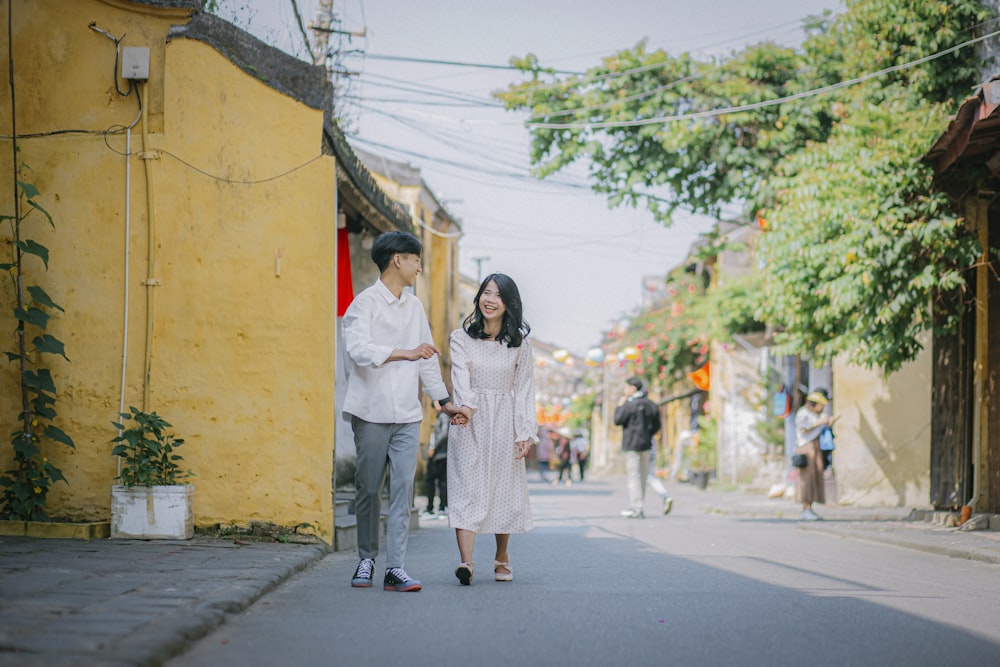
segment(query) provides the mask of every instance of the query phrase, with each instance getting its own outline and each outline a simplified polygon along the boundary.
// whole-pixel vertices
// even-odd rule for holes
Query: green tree
[[[821,358],[848,351],[856,362],[893,371],[920,351],[919,333],[931,327],[930,306],[941,290],[961,284],[962,270],[973,262],[979,250],[943,197],[931,195],[931,171],[919,159],[960,99],[978,83],[979,68],[974,49],[968,46],[915,66],[910,63],[971,40],[993,13],[974,0],[848,0],[844,13],[807,19],[808,38],[799,51],[763,43],[711,62],[649,50],[644,42],[612,55],[582,75],[558,77],[530,56],[514,61],[531,77],[496,94],[509,108],[531,111],[532,159],[541,178],[579,162],[586,163],[594,191],[606,194],[610,205],[645,206],[666,223],[678,208],[718,216],[726,206],[742,206],[748,219],[762,214],[770,230],[761,248],[761,300],[753,317],[778,326],[783,350]]]

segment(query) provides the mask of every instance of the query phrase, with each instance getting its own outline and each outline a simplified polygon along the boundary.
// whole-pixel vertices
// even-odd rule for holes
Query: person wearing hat
[[[823,463],[819,440],[820,434],[824,427],[832,425],[837,418],[823,413],[830,401],[829,393],[823,388],[813,390],[807,395],[805,403],[796,413],[795,424],[797,443],[795,454],[805,455],[805,467],[798,467],[798,483],[796,489],[796,500],[802,504],[803,510],[800,519],[813,521],[821,519],[812,509],[813,503],[825,504],[825,493],[823,473]]]
[[[653,438],[661,429],[661,420],[658,406],[647,397],[644,381],[638,377],[631,377],[626,382],[625,395],[616,408],[614,415],[614,423],[623,428],[622,445],[625,457],[627,485],[630,507],[621,513],[629,518],[644,518],[644,502],[647,478],[650,466],[650,451],[653,445]]]

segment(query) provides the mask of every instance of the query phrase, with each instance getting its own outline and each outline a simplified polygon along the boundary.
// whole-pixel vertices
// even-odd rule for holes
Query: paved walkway
[[[0,538],[0,665],[110,665],[158,665],[223,622],[228,614],[240,613],[281,582],[330,553],[324,546],[269,543],[237,543],[231,540],[152,541],[124,540],[79,541],[20,538]],[[850,539],[870,540],[949,556],[1000,564],[1000,531],[961,531],[921,521],[906,521],[909,509],[865,509],[818,506],[823,522],[797,522],[798,508],[792,500],[767,498],[760,494],[712,490],[701,491],[689,485],[674,484],[669,487],[678,504],[750,520],[794,521],[799,529],[829,532]],[[353,553],[336,556],[353,559]]]

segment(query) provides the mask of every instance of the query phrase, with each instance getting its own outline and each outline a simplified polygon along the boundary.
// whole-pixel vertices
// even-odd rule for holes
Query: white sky
[[[663,48],[670,54],[722,55],[766,39],[794,46],[802,40],[801,18],[828,9],[843,11],[840,0],[601,0],[334,0],[334,10],[344,30],[367,32],[342,43],[370,55],[345,58],[345,66],[352,72],[349,138],[356,146],[419,166],[426,183],[461,221],[465,233],[460,242],[460,270],[471,277],[499,270],[512,276],[519,286],[534,337],[582,353],[597,343],[614,321],[635,311],[642,301],[642,277],[665,274],[681,262],[698,234],[709,229],[712,221],[679,214],[670,229],[653,222],[643,210],[608,209],[605,199],[589,192],[527,178],[529,133],[522,124],[526,116],[488,107],[490,92],[520,79],[517,72],[401,62],[374,58],[385,55],[502,65],[511,57],[534,53],[545,66],[583,72],[602,58],[647,38],[649,49]],[[225,0],[220,15],[231,20],[235,8],[239,25],[269,42],[306,58],[289,0]],[[440,106],[444,99],[400,90],[399,86],[457,94],[480,103],[472,106]],[[316,20],[318,0],[297,0],[305,23]],[[560,180],[582,182],[580,175],[564,175]],[[401,154],[369,142],[407,151]]]

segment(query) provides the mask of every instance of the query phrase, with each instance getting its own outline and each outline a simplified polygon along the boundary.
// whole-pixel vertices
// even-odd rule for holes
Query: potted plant
[[[111,441],[115,444],[111,454],[120,458],[119,484],[112,487],[111,538],[168,539],[190,539],[193,535],[193,516],[191,503],[194,487],[185,481],[192,473],[179,467],[183,457],[174,451],[185,441],[166,431],[172,426],[154,412],[144,412],[130,406],[130,413],[121,413],[122,423],[112,422],[120,434]]]

